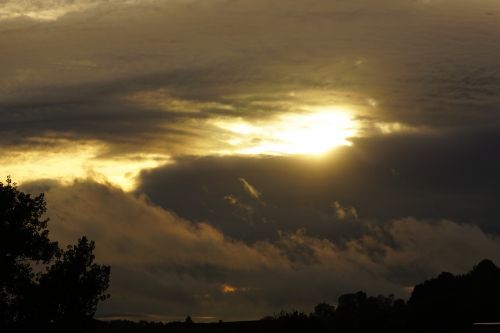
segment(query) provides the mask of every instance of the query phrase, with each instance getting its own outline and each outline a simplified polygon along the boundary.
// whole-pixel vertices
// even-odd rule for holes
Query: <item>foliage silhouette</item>
[[[105,292],[109,285],[110,267],[94,264],[94,243],[83,237],[78,240],[78,244],[63,250],[59,248],[58,243],[49,240],[48,219],[42,218],[47,209],[43,193],[34,197],[19,190],[8,176],[6,184],[0,183],[0,331],[5,332],[24,331],[31,329],[37,332],[70,328],[74,331],[79,329],[92,318],[96,310],[97,303],[109,297]]]
[[[415,332],[423,327],[429,327],[428,332],[467,332],[471,330],[471,325],[475,322],[489,322],[500,321],[500,270],[491,260],[483,260],[468,273],[456,276],[447,272],[443,272],[436,278],[427,281],[415,287],[408,303],[409,321]]]
[[[314,307],[314,311],[311,315],[322,320],[330,320],[334,318],[335,312],[335,306],[333,306],[327,303],[319,303]]]
[[[312,313],[308,315],[297,310],[280,312],[272,316],[267,316],[258,321],[205,323],[196,323],[174,322],[165,324],[161,323],[138,323],[119,321],[103,323],[98,322],[92,332],[121,332],[162,332],[169,333],[185,332],[196,333],[215,332],[219,333],[282,332],[316,332],[358,333],[371,331],[389,333],[404,332],[431,332],[454,333],[471,332],[473,323],[478,322],[500,322],[500,269],[491,261],[483,260],[468,273],[456,276],[450,273],[442,273],[437,277],[416,285],[408,302],[390,295],[369,296],[363,291],[341,295],[338,300],[337,307],[324,302],[317,305]]]

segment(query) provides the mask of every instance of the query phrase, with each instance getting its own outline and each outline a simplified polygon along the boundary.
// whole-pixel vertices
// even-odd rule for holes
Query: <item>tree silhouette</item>
[[[8,176],[6,184],[0,183],[0,331],[11,331],[32,328],[40,331],[71,326],[75,330],[95,314],[97,303],[108,297],[105,292],[109,285],[110,267],[94,264],[94,244],[82,236],[77,245],[69,246],[65,251],[60,249],[57,242],[49,241],[48,219],[41,218],[46,211],[46,204],[43,193],[34,197],[19,190]]]
[[[109,285],[110,266],[95,265],[93,252],[94,248],[94,242],[89,242],[86,237],[82,237],[75,246],[70,246],[39,280],[39,284],[45,304],[44,318],[54,322],[62,323],[67,326],[68,324],[80,326],[87,320],[92,318],[96,311],[98,302],[104,300],[110,295],[104,294]]]
[[[500,322],[500,269],[492,261],[484,259],[469,272],[463,275],[456,275],[446,272],[441,273],[437,278],[431,279],[415,287],[408,304],[409,308],[411,326],[418,330],[425,327],[428,332],[470,332],[473,322]]]
[[[325,320],[328,320],[333,318],[335,314],[335,306],[331,305],[327,303],[319,303],[314,307],[314,311],[312,315],[317,318]]]

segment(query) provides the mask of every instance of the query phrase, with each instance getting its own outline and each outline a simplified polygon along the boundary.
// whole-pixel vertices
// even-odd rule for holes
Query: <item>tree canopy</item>
[[[110,297],[105,293],[109,285],[110,267],[94,263],[94,242],[90,241],[84,236],[76,244],[61,250],[58,243],[49,239],[48,219],[43,217],[46,211],[46,202],[43,194],[34,197],[19,190],[8,176],[5,184],[0,181],[0,331],[17,331],[35,327],[37,331],[70,327],[75,331],[95,315],[98,302]]]
[[[397,299],[392,295],[369,296],[362,291],[340,295],[335,306],[325,303],[317,304],[310,316],[298,311],[288,312],[282,311],[273,318],[284,323],[278,326],[273,327],[273,331],[290,331],[286,325],[290,323],[293,328],[302,327],[304,332],[308,331],[321,332],[362,332],[377,331],[389,333],[396,332],[466,333],[471,332],[474,323],[483,322],[500,322],[500,269],[492,261],[485,259],[480,262],[470,271],[461,275],[444,272],[433,278],[416,285],[408,301]],[[261,330],[264,331],[273,325],[264,323]]]

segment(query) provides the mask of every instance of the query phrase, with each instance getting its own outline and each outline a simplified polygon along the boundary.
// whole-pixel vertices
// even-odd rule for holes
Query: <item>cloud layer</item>
[[[494,125],[498,115],[500,71],[497,60],[500,52],[497,41],[499,7],[493,0],[421,2],[384,0],[375,4],[358,1],[272,2],[239,0],[228,4],[222,1],[152,1],[140,4],[134,2],[96,1],[6,2],[4,7],[26,13],[70,7],[82,9],[51,22],[25,23],[13,20],[0,22],[2,53],[0,88],[0,113],[2,117],[2,144],[9,145],[22,143],[31,138],[55,134],[80,140],[100,140],[117,152],[145,150],[171,154],[203,154],[224,142],[219,129],[209,127],[206,120],[226,117],[251,119],[295,111],[305,106],[347,106],[370,127],[380,123],[397,123],[401,126],[436,128],[442,130],[455,127],[478,128]],[[83,10],[93,6],[100,10]]]
[[[281,234],[274,242],[258,241],[248,244],[229,238],[220,231],[204,223],[193,223],[152,204],[143,197],[134,196],[117,189],[91,182],[79,182],[69,186],[49,185],[47,196],[49,210],[51,237],[65,243],[74,243],[83,233],[96,241],[98,262],[112,265],[111,299],[100,306],[99,315],[104,317],[161,318],[165,320],[180,319],[189,314],[200,319],[245,319],[256,318],[287,308],[309,309],[318,302],[323,301],[334,303],[340,294],[362,289],[372,293],[393,293],[406,298],[410,286],[443,270],[462,272],[484,257],[500,261],[500,239],[485,233],[475,226],[463,225],[450,221],[425,221],[409,218],[390,221],[380,224],[363,221],[364,234],[341,243],[309,235],[303,229]]]
[[[339,294],[359,289],[404,295],[408,287],[443,270],[462,272],[485,256],[497,260],[499,227],[500,109],[500,7],[497,0],[379,0],[289,0],[150,0],[146,1],[90,0],[24,1],[0,0],[0,149],[0,172],[33,189],[47,191],[53,237],[72,243],[83,233],[97,241],[98,258],[113,266],[113,298],[100,309],[100,315],[160,316],[169,319],[191,316],[230,319],[254,318],[293,306],[306,310],[319,301],[334,302]],[[261,148],[271,156],[239,155],[257,147],[285,145],[278,139],[294,122],[288,152],[308,152],[337,146],[321,139],[336,137],[343,145],[316,159]],[[342,111],[350,122],[334,126],[317,119],[314,127],[304,123],[312,114],[327,111]]]
[[[413,216],[419,219],[447,219],[477,225],[491,233],[499,234],[498,219],[500,215],[495,199],[500,195],[497,171],[500,166],[496,148],[500,143],[500,138],[496,132],[459,132],[451,134],[397,136],[356,140],[352,147],[346,147],[320,159],[279,157],[223,157],[187,158],[170,165],[143,173],[137,193],[146,193],[152,201],[188,219],[210,223],[234,238],[250,241],[275,238],[279,231],[292,231],[303,228],[314,235],[336,240],[360,230],[356,217],[378,221],[383,221]],[[258,190],[265,205],[255,201],[241,183],[241,177]],[[338,223],[343,217],[351,223]],[[229,195],[232,201],[225,200]]]

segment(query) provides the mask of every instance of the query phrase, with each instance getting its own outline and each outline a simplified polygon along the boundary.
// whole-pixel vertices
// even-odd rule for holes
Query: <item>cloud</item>
[[[226,195],[225,197],[224,195],[224,200],[230,205],[236,208],[236,210],[232,212],[236,217],[241,219],[246,222],[253,223],[253,216],[254,210],[252,206],[247,204],[243,203],[240,199],[233,195]]]
[[[39,1],[35,0],[27,1],[20,1],[8,0],[2,2],[2,8],[0,11],[0,20],[23,18],[27,18],[35,20],[48,21],[55,20],[67,14],[72,12],[84,10],[94,6],[98,3],[98,1],[92,0],[66,1],[65,0],[59,1]]]
[[[230,318],[255,317],[272,313],[285,305],[307,307],[320,300],[334,301],[339,294],[361,288],[374,292],[404,292],[408,286],[443,269],[464,271],[481,258],[498,252],[499,189],[499,135],[500,75],[498,34],[500,11],[497,0],[382,1],[274,1],[260,0],[212,1],[22,1],[6,0],[0,8],[0,44],[2,48],[0,87],[0,147],[6,152],[0,159],[1,171],[17,180],[50,178],[32,185],[48,191],[52,236],[74,243],[82,232],[97,240],[98,258],[113,264],[113,299],[102,307],[100,314],[164,315],[183,319],[186,314]],[[346,110],[361,128],[348,147],[339,148],[320,158],[218,155],[223,151],[234,151],[235,137],[213,124],[219,119],[247,124],[269,124],[269,120],[323,108]],[[124,193],[107,185],[113,178],[139,185],[133,193]],[[272,140],[273,126],[262,126],[266,136],[250,137],[250,146],[258,146],[263,137]],[[223,293],[224,284],[245,292]],[[73,177],[94,179],[70,184]],[[64,175],[66,186],[54,184]],[[159,168],[167,160],[173,163]]]
[[[93,145],[99,146],[96,157],[106,165],[143,156],[149,163],[126,163],[132,168],[125,174],[134,175],[157,164],[155,159],[181,159],[185,156],[214,156],[239,153],[321,152],[336,145],[321,139],[335,132],[320,121],[304,132],[304,122],[311,110],[344,110],[360,130],[337,142],[357,144],[358,139],[388,137],[397,141],[401,137],[449,135],[458,130],[479,133],[498,130],[500,77],[497,36],[499,10],[493,0],[463,1],[441,1],[426,5],[413,1],[382,0],[374,4],[361,1],[318,1],[312,6],[302,1],[277,2],[240,0],[236,1],[131,1],[56,1],[3,1],[2,11],[15,15],[45,15],[52,10],[57,18],[51,21],[18,19],[0,20],[0,43],[3,47],[0,83],[0,146],[18,156],[44,156],[48,142],[66,142],[79,147]],[[21,180],[33,180],[24,177],[31,168],[33,159],[20,157],[14,164],[5,156],[0,159],[6,173],[22,170]],[[221,121],[227,125],[244,124],[259,128],[258,135],[242,135],[217,126]],[[85,149],[74,149],[71,160],[76,170],[85,170],[89,159],[79,158]],[[41,170],[55,169],[51,159],[35,158]],[[121,173],[118,178],[126,178],[130,188],[134,187],[131,178]],[[53,177],[56,172],[43,172],[42,178]],[[298,123],[295,129],[287,125],[294,119]],[[339,197],[340,202],[355,202]],[[235,175],[252,181],[246,175]]]
[[[240,117],[251,123],[255,120],[295,112],[303,107],[345,106],[375,130],[369,135],[424,129],[471,128],[496,123],[500,72],[497,60],[498,7],[493,0],[467,1],[443,1],[423,7],[419,2],[384,0],[372,5],[362,1],[317,1],[313,7],[303,1],[275,2],[238,0],[228,4],[223,1],[21,1],[3,1],[3,10],[18,14],[76,10],[54,22],[22,25],[9,21],[0,21],[0,41],[6,50],[2,54],[0,89],[1,138],[4,145],[15,146],[34,136],[69,135],[77,139],[100,140],[116,149],[139,151],[145,149],[176,155],[197,154],[223,150],[223,140],[216,128],[208,128],[209,121],[223,116],[234,122]],[[370,100],[377,102],[375,107],[368,105]],[[451,35],[436,31],[449,31]]]
[[[136,1],[138,0],[50,0],[32,0],[28,1],[4,0],[0,12],[0,20],[27,19],[44,22],[49,22],[57,20],[69,14],[99,9],[102,10],[108,10],[111,8],[117,8],[145,2],[153,3],[157,0]]]
[[[127,190],[134,190],[137,177],[141,170],[157,167],[168,162],[168,156],[149,154],[131,154],[124,152],[119,155],[106,156],[107,148],[101,141],[76,141],[55,137],[53,138],[33,138],[30,146],[18,147],[18,149],[11,149],[8,154],[1,157],[0,174],[15,174],[16,179],[22,182],[35,181],[42,179],[49,179],[62,182],[71,182],[75,179],[92,177],[95,181],[108,182]]]
[[[261,193],[246,180],[243,178],[239,178],[239,180],[242,184],[245,191],[253,198],[259,201],[260,201]]]
[[[96,241],[96,257],[98,261],[112,266],[111,292],[113,297],[99,307],[99,316],[156,317],[170,320],[183,318],[187,315],[225,319],[242,319],[257,318],[290,306],[309,311],[316,302],[325,301],[334,303],[340,294],[362,289],[372,293],[393,293],[406,298],[408,287],[443,270],[459,273],[465,271],[485,256],[499,262],[500,239],[487,234],[475,226],[458,224],[451,221],[423,221],[412,218],[394,220],[384,224],[366,223],[365,233],[342,244],[309,235],[303,230],[282,234],[275,242],[259,241],[249,244],[230,239],[218,230],[204,223],[193,223],[152,204],[146,199],[95,183],[79,182],[68,187],[51,184],[47,194],[50,236],[64,243],[73,243],[84,234]]]
[[[356,209],[353,207],[343,207],[338,201],[334,201],[331,205],[335,212],[336,217],[340,220],[342,221],[348,219],[357,219],[358,215]]]
[[[311,235],[337,241],[346,239],[354,234],[359,235],[363,229],[355,217],[377,221],[385,221],[410,216],[420,219],[447,219],[477,225],[490,233],[499,234],[498,218],[500,211],[495,202],[499,192],[497,172],[500,162],[493,148],[500,144],[500,138],[495,131],[458,131],[451,134],[424,134],[404,135],[356,140],[353,146],[340,149],[318,160],[298,157],[238,157],[234,156],[178,159],[176,163],[142,173],[137,193],[145,193],[153,202],[190,220],[207,222],[234,238],[252,242],[259,239],[276,239],[278,231],[289,232],[303,228]],[[234,215],[234,208],[220,199],[231,193],[240,202],[252,207],[252,223],[242,216]],[[251,185],[265,195],[266,206],[256,204],[236,179],[251,179]],[[343,217],[349,219],[349,223],[340,223]]]

